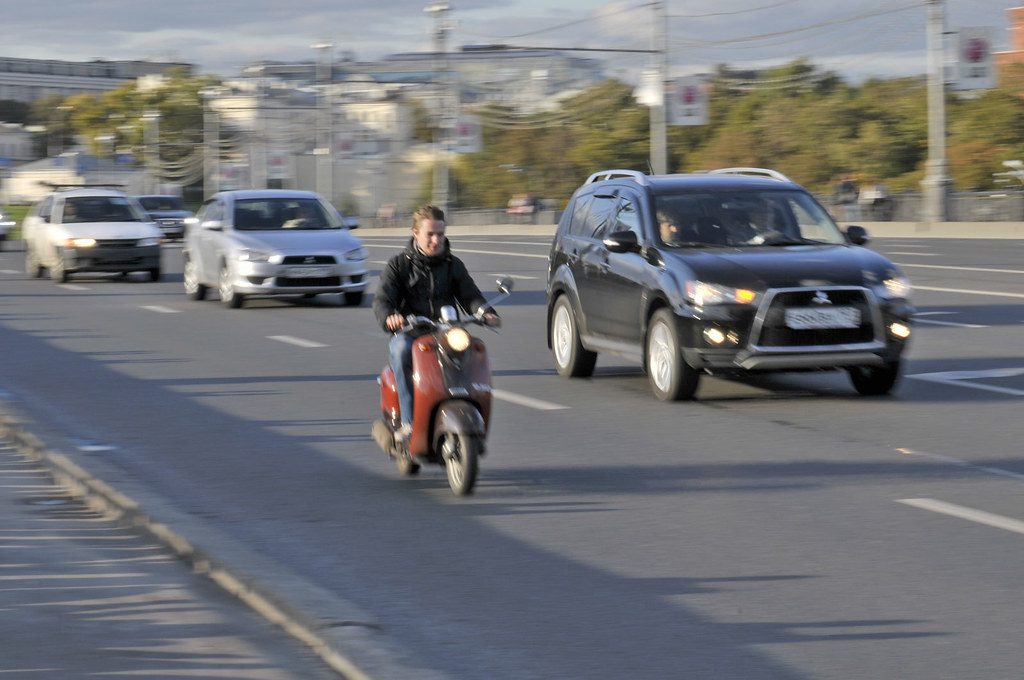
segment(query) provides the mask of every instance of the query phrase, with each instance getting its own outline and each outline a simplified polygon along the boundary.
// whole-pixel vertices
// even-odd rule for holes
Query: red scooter
[[[468,332],[466,325],[484,325],[482,312],[463,321],[454,307],[446,306],[441,309],[441,322],[419,316],[408,316],[406,325],[399,332],[430,329],[412,342],[413,419],[411,435],[404,441],[395,436],[401,425],[399,400],[395,376],[390,366],[385,367],[379,378],[382,418],[373,422],[372,433],[375,441],[396,463],[400,474],[408,476],[418,473],[422,464],[437,464],[445,467],[450,488],[456,496],[471,494],[476,481],[479,457],[484,455],[491,408],[491,374],[485,343]],[[510,277],[497,280],[499,295],[482,306],[481,311],[510,296],[513,284]]]

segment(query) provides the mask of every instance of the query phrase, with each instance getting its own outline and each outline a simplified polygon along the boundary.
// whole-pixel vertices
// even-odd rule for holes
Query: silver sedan
[[[328,293],[341,293],[347,306],[361,305],[367,282],[367,252],[358,239],[349,233],[344,217],[316,193],[290,190],[239,190],[220,192],[209,199],[198,212],[196,224],[188,228],[183,248],[185,293],[194,300],[202,300],[209,288],[216,288],[224,305],[236,309],[250,296],[297,295],[307,297]]]

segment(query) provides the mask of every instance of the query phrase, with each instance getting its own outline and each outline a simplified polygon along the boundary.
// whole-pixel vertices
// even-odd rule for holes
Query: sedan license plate
[[[787,327],[800,330],[811,329],[859,328],[861,317],[859,309],[852,307],[805,307],[803,308],[793,308],[785,310],[785,319]]]
[[[287,270],[286,274],[288,278],[319,278],[329,276],[331,273],[330,269],[325,267],[303,267],[299,268],[291,268]]]

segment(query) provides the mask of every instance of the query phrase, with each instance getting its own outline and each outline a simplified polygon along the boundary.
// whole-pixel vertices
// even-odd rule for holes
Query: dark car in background
[[[693,398],[703,373],[742,374],[777,371],[846,370],[859,394],[884,395],[895,386],[911,332],[910,283],[897,266],[881,255],[862,247],[868,240],[866,229],[855,225],[842,232],[822,206],[806,190],[776,171],[756,168],[727,168],[698,174],[651,176],[627,169],[596,172],[574,193],[559,223],[550,254],[548,284],[548,340],[559,374],[570,377],[591,375],[599,352],[639,361],[645,369],[655,396],[663,400]]]
[[[136,197],[139,202],[163,233],[166,239],[183,239],[186,227],[195,221],[194,213],[186,209],[180,197],[169,195],[142,195]]]

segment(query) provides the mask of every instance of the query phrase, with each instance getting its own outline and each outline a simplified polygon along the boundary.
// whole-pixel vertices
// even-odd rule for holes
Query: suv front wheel
[[[598,354],[585,349],[581,344],[577,322],[571,304],[566,295],[561,295],[556,302],[552,314],[550,342],[558,373],[565,377],[588,377],[592,375]]]
[[[681,352],[678,332],[674,317],[668,309],[659,309],[652,317],[649,325],[647,337],[645,363],[650,384],[654,394],[660,401],[673,401],[693,398],[700,380],[700,373],[685,362]]]
[[[888,394],[893,388],[898,380],[900,368],[900,361],[886,363],[884,366],[860,367],[853,367],[848,370],[852,384],[859,394],[866,396],[879,396]]]

